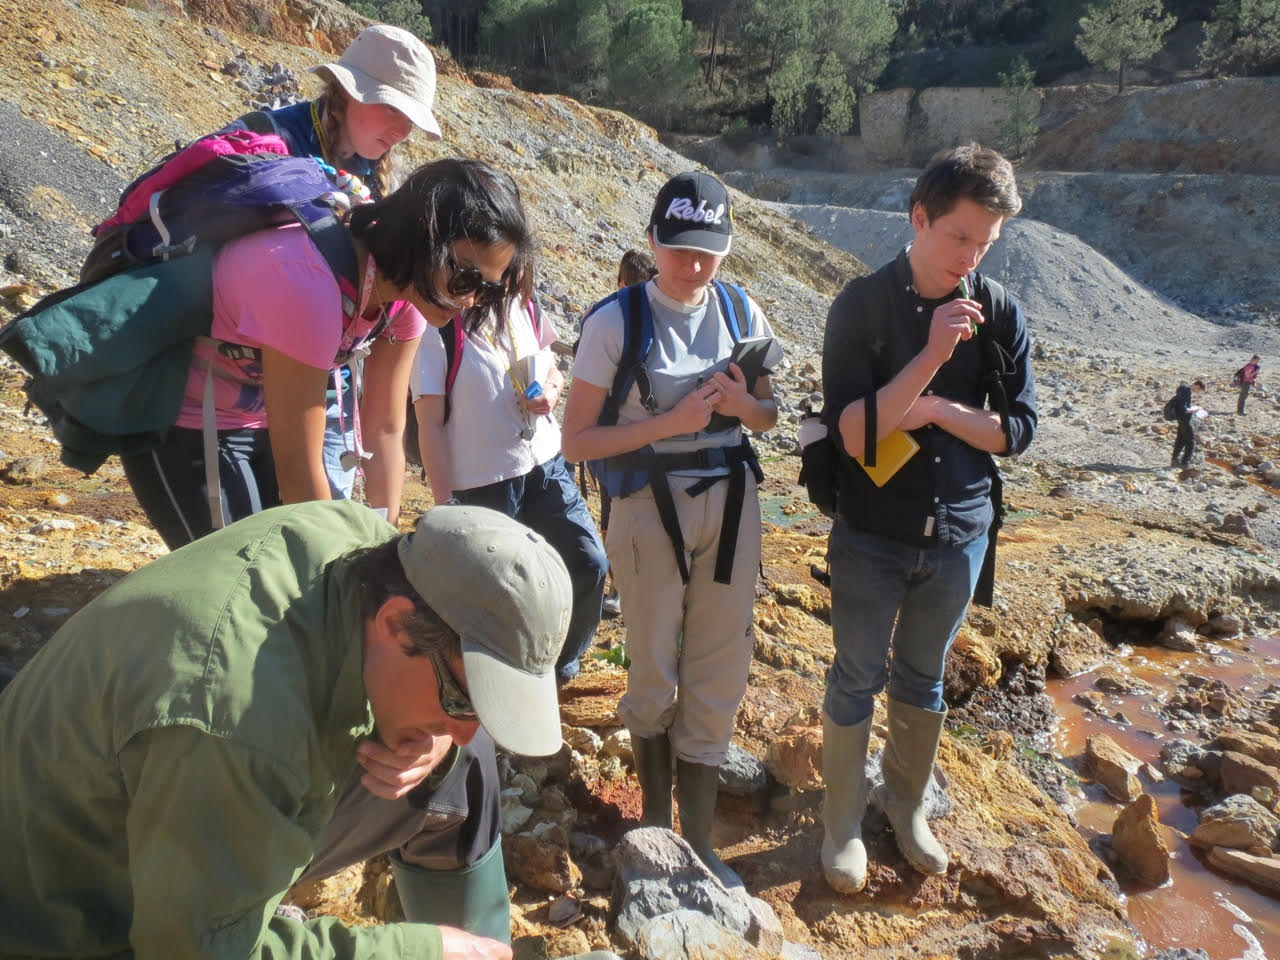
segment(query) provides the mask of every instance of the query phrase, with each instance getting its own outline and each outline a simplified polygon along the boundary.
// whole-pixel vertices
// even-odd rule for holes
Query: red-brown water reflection
[[[1153,783],[1141,775],[1144,790],[1156,800],[1172,856],[1172,881],[1159,889],[1124,884],[1130,919],[1151,948],[1180,947],[1205,949],[1212,960],[1278,960],[1280,956],[1280,901],[1209,870],[1185,838],[1196,826],[1196,813],[1182,804],[1180,787],[1171,781]],[[1195,734],[1168,731],[1156,710],[1187,673],[1225,681],[1233,690],[1261,690],[1280,679],[1280,636],[1226,642],[1219,657],[1153,648],[1120,649],[1108,669],[1124,671],[1152,685],[1154,693],[1142,695],[1107,695],[1107,713],[1121,712],[1130,722],[1129,726],[1104,720],[1072,700],[1077,693],[1094,690],[1095,672],[1048,684],[1061,720],[1054,734],[1054,749],[1069,759],[1080,758],[1087,738],[1103,732],[1135,756],[1158,767],[1160,746],[1167,740],[1180,737],[1197,741]],[[1109,834],[1121,806],[1095,786],[1086,784],[1075,814],[1086,839]]]

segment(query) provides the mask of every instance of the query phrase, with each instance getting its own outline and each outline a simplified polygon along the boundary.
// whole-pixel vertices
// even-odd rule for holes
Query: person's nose
[[[471,308],[475,303],[476,293],[473,291],[455,297],[456,302],[459,304],[459,310],[463,310]]]
[[[405,115],[397,111],[395,116],[390,123],[388,127],[388,136],[398,143],[406,139],[412,131],[412,121]]]

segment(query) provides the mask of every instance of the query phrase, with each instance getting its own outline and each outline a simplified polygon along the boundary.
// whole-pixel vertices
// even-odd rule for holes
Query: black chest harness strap
[[[714,581],[723,584],[730,584],[746,487],[746,471],[750,470],[758,484],[764,480],[756,453],[746,438],[740,445],[729,447],[711,448],[679,453],[659,453],[648,447],[610,459],[647,471],[660,521],[672,544],[682,582],[688,585],[689,573],[684,540],[668,476],[668,472],[728,468],[728,474],[698,478],[684,491],[690,496],[699,496],[719,481],[727,480],[729,485],[716,556]]]

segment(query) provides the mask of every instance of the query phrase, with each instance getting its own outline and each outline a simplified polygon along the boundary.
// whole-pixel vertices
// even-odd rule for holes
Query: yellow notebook
[[[856,457],[856,461],[864,470],[876,486],[881,487],[920,449],[919,445],[906,431],[896,430],[885,437],[876,444],[876,466],[867,468],[862,456]]]

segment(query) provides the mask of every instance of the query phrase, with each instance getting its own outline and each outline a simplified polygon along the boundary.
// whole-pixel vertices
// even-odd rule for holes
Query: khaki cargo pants
[[[618,715],[633,735],[645,737],[669,733],[675,755],[686,761],[718,766],[723,760],[731,738],[736,711],[746,688],[753,649],[753,606],[761,556],[761,520],[755,478],[748,474],[730,585],[714,582],[714,570],[728,486],[723,480],[694,498],[683,492],[694,480],[672,476],[671,485],[686,549],[691,580],[683,585],[671,542],[663,527],[649,486],[629,497],[613,499],[606,546],[626,625],[626,652],[631,661],[627,689],[618,706]]]

